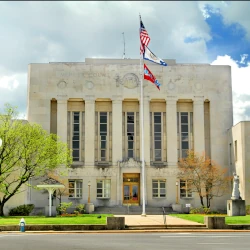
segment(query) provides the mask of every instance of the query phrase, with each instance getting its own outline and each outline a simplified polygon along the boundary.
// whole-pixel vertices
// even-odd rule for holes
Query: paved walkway
[[[146,217],[139,215],[113,215],[116,217],[125,217],[125,224],[129,226],[136,225],[164,225],[163,216],[164,215],[147,215]],[[188,220],[177,218],[172,216],[166,215],[166,224],[169,225],[201,225],[200,223],[194,222]]]

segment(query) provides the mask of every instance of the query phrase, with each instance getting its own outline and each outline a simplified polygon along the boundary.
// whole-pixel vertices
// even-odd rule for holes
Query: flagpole
[[[141,216],[146,216],[145,205],[145,169],[144,150],[144,105],[143,107],[144,103],[143,96],[144,98],[143,91],[143,73],[142,66],[143,56],[141,52],[140,55],[140,72],[141,76],[140,89],[140,117],[141,135],[141,162],[142,166],[141,169],[142,187],[142,212]],[[139,18],[141,22],[141,17],[139,14]]]

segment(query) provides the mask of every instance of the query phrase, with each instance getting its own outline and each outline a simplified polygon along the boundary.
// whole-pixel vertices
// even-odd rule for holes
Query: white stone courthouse
[[[95,207],[102,206],[142,205],[141,156],[141,139],[140,123],[144,122],[145,172],[145,191],[146,207],[166,207],[178,202],[184,205],[188,203],[193,207],[200,207],[199,197],[195,194],[187,191],[185,181],[177,179],[178,159],[184,157],[187,149],[193,149],[198,152],[203,152],[223,168],[228,168],[228,173],[232,175],[229,160],[228,131],[233,125],[231,70],[230,66],[215,66],[207,64],[177,64],[175,60],[164,60],[169,65],[165,67],[148,62],[146,64],[161,84],[160,92],[151,82],[143,80],[144,96],[144,120],[140,122],[140,62],[136,59],[96,59],[86,58],[85,62],[81,63],[31,63],[28,68],[28,122],[41,124],[44,129],[59,136],[61,140],[67,143],[72,150],[73,164],[67,174],[69,193],[64,197],[64,201],[72,201],[76,204],[81,203],[87,203],[89,197]],[[27,202],[32,203],[37,207],[43,207],[48,205],[48,193],[30,189],[27,195]],[[226,209],[226,201],[231,195],[231,189],[227,195],[212,200],[212,209]],[[90,188],[90,197],[87,196]]]

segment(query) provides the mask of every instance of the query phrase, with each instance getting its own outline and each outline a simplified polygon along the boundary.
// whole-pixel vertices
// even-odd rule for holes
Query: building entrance
[[[140,201],[140,174],[136,173],[125,173],[127,174],[123,174],[123,205],[131,204],[134,205],[139,205]]]

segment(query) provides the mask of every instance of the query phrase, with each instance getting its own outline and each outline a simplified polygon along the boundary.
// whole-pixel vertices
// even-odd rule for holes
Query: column
[[[117,96],[112,99],[112,165],[115,166],[117,165],[117,162],[122,160],[122,147],[123,149],[122,144],[123,143],[122,136],[122,125],[123,127],[122,120],[122,98],[121,96]]]
[[[150,164],[150,129],[150,100],[149,96],[145,96],[144,99],[144,134],[144,157],[146,165],[147,166],[151,165]],[[145,175],[146,177],[146,172]]]
[[[168,166],[176,166],[178,161],[177,146],[177,97],[169,96],[166,100],[166,119],[167,139],[167,158]]]
[[[115,166],[119,166],[117,167],[116,190],[117,194],[116,195],[116,205],[122,205],[122,173],[120,169],[119,161],[122,161],[123,155],[123,145],[122,126],[123,128],[122,119],[122,96],[113,96],[112,101],[112,165]]]
[[[197,152],[201,153],[205,153],[205,140],[204,121],[204,97],[202,96],[195,96],[193,102],[193,115],[194,143],[194,150]]]
[[[94,166],[95,156],[94,158],[95,148],[95,100],[94,96],[87,96],[85,100],[85,165],[88,166]]]
[[[57,100],[57,134],[62,142],[67,143],[67,100],[64,99],[63,101],[62,99],[60,100],[61,99]]]

